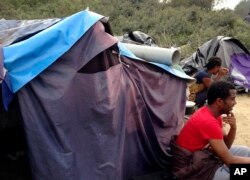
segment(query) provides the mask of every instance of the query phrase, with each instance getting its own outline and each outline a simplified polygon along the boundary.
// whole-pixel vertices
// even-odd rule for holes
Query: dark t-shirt
[[[203,78],[211,78],[212,74],[208,73],[207,70],[203,70],[201,71],[197,73],[196,72],[195,79],[198,81],[195,83],[204,83],[202,82]]]
[[[198,107],[204,106],[202,105],[205,103],[207,94],[207,89],[205,88],[204,90],[199,92],[200,93],[197,93],[194,101]],[[200,72],[196,73],[195,77],[197,81],[195,82],[198,84],[203,84],[203,78],[211,78],[212,74],[208,73],[207,70],[201,70],[203,71],[198,71]]]

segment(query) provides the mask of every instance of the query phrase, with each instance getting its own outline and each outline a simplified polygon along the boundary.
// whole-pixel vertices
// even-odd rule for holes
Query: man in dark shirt
[[[196,73],[195,75],[196,83],[189,88],[190,92],[189,100],[195,102],[197,107],[200,107],[204,105],[206,99],[207,89],[214,80],[216,80],[215,81],[220,79],[228,73],[228,69],[223,67],[221,67],[222,61],[219,57],[214,56],[209,59],[205,69]],[[193,88],[199,86],[200,90],[195,91]],[[212,75],[216,75],[215,79],[212,79]]]

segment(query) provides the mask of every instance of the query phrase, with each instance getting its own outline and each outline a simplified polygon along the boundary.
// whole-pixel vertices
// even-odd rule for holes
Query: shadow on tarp
[[[1,153],[0,162],[0,179],[3,180],[30,180],[31,178],[27,161],[26,154],[25,154],[21,151],[17,153],[21,153],[19,155],[15,154],[11,154],[3,156]]]
[[[26,143],[22,124],[21,123],[21,118],[16,98],[14,98],[14,101],[10,104],[10,108],[8,112],[5,111],[2,105],[2,99],[0,98],[1,101],[0,106],[0,180],[29,180],[31,179],[26,150]],[[0,92],[1,94],[1,87]]]

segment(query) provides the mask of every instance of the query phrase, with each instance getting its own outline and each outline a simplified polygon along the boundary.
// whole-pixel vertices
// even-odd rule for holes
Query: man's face
[[[214,75],[218,74],[219,70],[220,70],[221,66],[215,66],[213,69],[212,74]]]
[[[233,110],[233,106],[236,105],[236,90],[232,89],[230,90],[229,91],[230,95],[224,100],[223,99],[224,105],[222,109],[222,114],[228,114]]]

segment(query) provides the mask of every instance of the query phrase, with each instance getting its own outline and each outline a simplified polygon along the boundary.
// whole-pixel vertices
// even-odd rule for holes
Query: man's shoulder
[[[194,114],[202,114],[210,112],[209,111],[208,107],[205,105],[196,110]]]
[[[195,76],[196,78],[205,77],[210,77],[211,75],[205,70],[201,70],[203,71],[199,71]]]
[[[213,118],[213,117],[210,112],[207,106],[204,106],[202,107],[197,110],[196,111],[193,115],[192,114],[193,119],[198,119],[202,120],[204,119],[208,120],[212,118]]]
[[[202,70],[198,72],[197,75],[210,75],[206,70]]]

